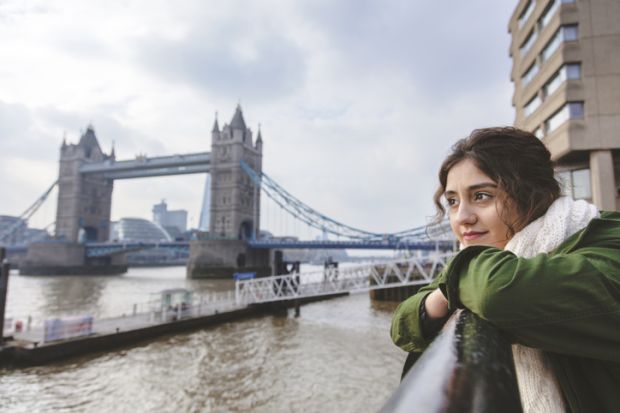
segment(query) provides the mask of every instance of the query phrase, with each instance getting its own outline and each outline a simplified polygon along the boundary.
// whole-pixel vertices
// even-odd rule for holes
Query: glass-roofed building
[[[118,241],[151,242],[170,242],[172,239],[165,229],[156,223],[140,218],[123,218],[111,224],[110,240]]]

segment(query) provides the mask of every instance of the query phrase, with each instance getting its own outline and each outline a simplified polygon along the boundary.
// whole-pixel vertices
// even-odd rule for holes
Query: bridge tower
[[[207,239],[192,241],[190,245],[190,255],[187,266],[187,277],[192,278],[230,278],[235,271],[255,272],[259,275],[267,275],[271,273],[269,249],[250,249],[246,241],[258,235],[260,224],[260,192],[241,168],[240,164],[242,160],[258,173],[262,172],[262,155],[263,143],[260,129],[255,139],[251,130],[246,125],[240,104],[238,105],[231,121],[220,128],[216,117],[212,131],[212,146],[210,164],[211,186],[209,235]]]
[[[81,166],[90,163],[100,163],[115,159],[114,148],[108,156],[103,152],[96,137],[93,127],[89,125],[77,144],[68,144],[64,139],[61,147],[60,158],[58,188],[58,200],[56,218],[56,235],[70,242],[87,241],[108,241],[113,181],[98,174],[92,174],[84,175],[80,173]]]
[[[241,107],[239,104],[229,125],[225,124],[220,132],[217,117],[212,130],[211,177],[210,233],[215,238],[245,240],[257,237],[260,226],[259,218],[260,214],[260,191],[255,188],[250,179],[243,171],[240,166],[240,161],[244,161],[259,174],[262,169],[262,138],[260,129],[254,142],[251,129],[246,126]]]

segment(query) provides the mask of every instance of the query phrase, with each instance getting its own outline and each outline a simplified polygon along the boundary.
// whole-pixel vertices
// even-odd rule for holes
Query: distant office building
[[[24,238],[27,226],[26,221],[18,217],[2,215],[0,218],[0,243],[3,245],[15,245],[21,243],[18,242]]]
[[[511,79],[514,83],[513,104],[516,110],[515,126],[534,132],[549,149],[558,166],[557,174],[566,184],[565,191],[575,198],[583,198],[594,202],[600,209],[615,210],[620,206],[618,184],[620,177],[620,75],[620,1],[614,0],[519,0],[509,24],[512,40],[510,52],[513,62]]]
[[[182,210],[168,211],[166,201],[162,199],[161,203],[154,205],[152,212],[153,212],[153,222],[165,228],[172,227],[177,229],[181,234],[187,230],[187,210]]]
[[[13,216],[0,215],[0,245],[10,246],[17,245],[24,245],[33,242],[42,241],[50,238],[50,234],[46,230],[42,229],[28,228],[27,222],[23,219]]]
[[[118,221],[111,223],[110,240],[115,241],[153,242],[169,242],[173,240],[164,228],[157,224],[145,219],[137,218],[123,218]]]

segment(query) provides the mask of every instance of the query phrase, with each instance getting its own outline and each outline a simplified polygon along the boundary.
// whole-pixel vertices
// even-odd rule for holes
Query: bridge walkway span
[[[235,300],[238,305],[246,305],[290,300],[343,293],[356,293],[379,289],[428,284],[444,269],[448,261],[454,254],[430,254],[426,257],[417,257],[364,265],[360,265],[343,268],[332,268],[316,271],[250,279],[246,280],[237,280],[235,288]]]

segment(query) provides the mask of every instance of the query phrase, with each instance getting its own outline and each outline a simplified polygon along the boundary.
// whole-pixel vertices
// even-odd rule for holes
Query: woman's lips
[[[472,241],[477,239],[481,237],[487,233],[489,231],[470,231],[462,234],[463,236],[463,240],[466,241]]]

